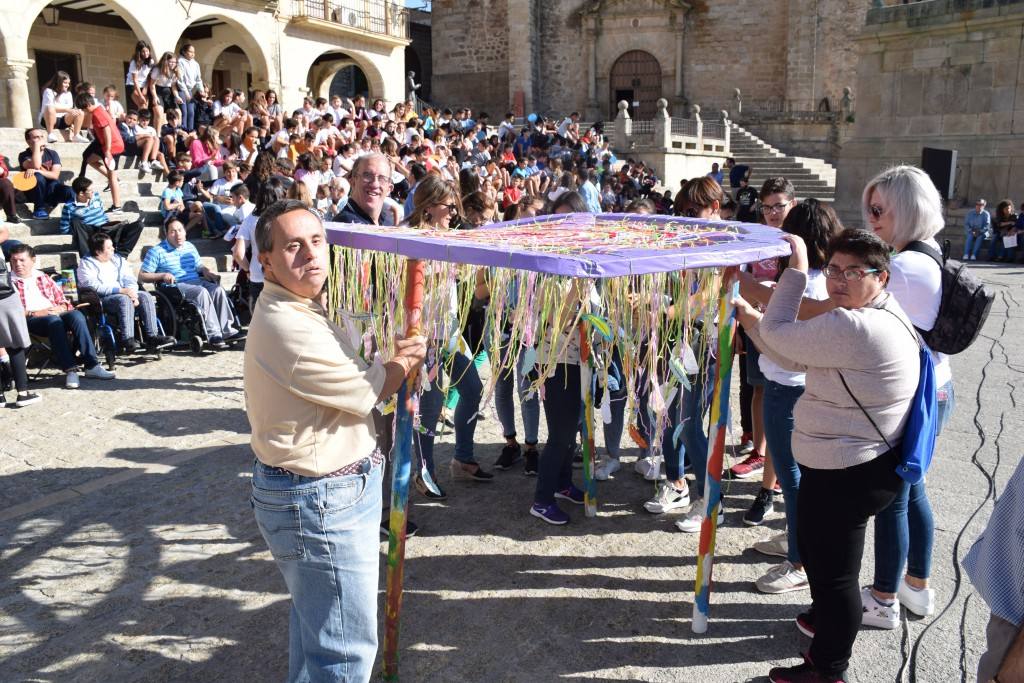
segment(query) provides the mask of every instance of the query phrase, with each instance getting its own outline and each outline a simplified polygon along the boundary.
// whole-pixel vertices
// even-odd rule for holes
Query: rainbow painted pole
[[[594,425],[593,359],[589,336],[589,324],[583,321],[578,324],[580,339],[580,384],[583,409],[582,434],[585,517],[595,517],[597,513],[597,489],[594,474],[595,460]]]
[[[399,388],[395,413],[395,435],[392,468],[392,485],[387,562],[383,671],[384,680],[398,681],[398,645],[404,569],[407,513],[413,444],[413,417],[416,411],[413,402],[418,373],[413,372]],[[422,260],[408,259],[405,288],[406,336],[420,334],[420,320],[424,287],[424,269]]]
[[[719,511],[721,504],[721,484],[725,439],[729,424],[729,399],[731,375],[733,360],[733,345],[736,322],[735,309],[731,302],[738,294],[738,283],[732,283],[734,268],[729,268],[724,273],[719,304],[718,366],[715,379],[710,421],[712,434],[709,440],[704,499],[707,506],[701,528],[692,622],[693,633],[703,634],[707,631],[710,602],[711,582]]]

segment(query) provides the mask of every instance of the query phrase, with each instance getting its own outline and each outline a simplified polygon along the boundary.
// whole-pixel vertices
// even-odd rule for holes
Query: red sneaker
[[[755,451],[743,461],[731,467],[729,471],[732,477],[739,479],[747,479],[761,474],[764,468],[765,457]]]

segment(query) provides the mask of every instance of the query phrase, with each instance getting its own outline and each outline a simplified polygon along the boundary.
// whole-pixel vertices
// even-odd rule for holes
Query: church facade
[[[728,109],[735,105],[735,89],[741,90],[744,106],[774,111],[812,111],[834,106],[856,79],[856,48],[853,40],[862,26],[870,3],[864,0],[437,0],[433,1],[433,101],[451,106],[467,106],[499,116],[510,109],[518,114],[579,111],[586,120],[613,120],[618,100],[628,101],[633,118],[651,118],[658,98],[665,97],[673,114],[682,115],[688,105]]]

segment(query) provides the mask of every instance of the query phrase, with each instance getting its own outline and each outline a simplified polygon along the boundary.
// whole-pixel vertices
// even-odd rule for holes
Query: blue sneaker
[[[548,505],[535,504],[531,507],[530,514],[552,525],[564,525],[568,523],[570,519],[568,515],[560,509],[556,503],[552,503]]]
[[[571,484],[568,488],[558,491],[554,494],[556,499],[561,499],[566,500],[578,505],[583,505],[585,501],[585,495],[583,491]]]
[[[49,218],[50,213],[43,208],[37,208],[33,214],[33,218],[38,219],[45,219]]]

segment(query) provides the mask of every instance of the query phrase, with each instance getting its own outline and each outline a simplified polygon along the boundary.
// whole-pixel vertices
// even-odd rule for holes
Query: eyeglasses
[[[775,214],[783,212],[789,205],[788,203],[780,203],[773,205],[761,205],[761,212],[764,214]]]
[[[360,176],[361,181],[366,184],[370,184],[375,181],[382,186],[390,186],[392,183],[390,177],[382,175],[376,175],[371,172],[362,172]]]
[[[860,281],[869,274],[881,272],[877,269],[867,269],[851,268],[844,270],[834,266],[829,266],[822,267],[822,272],[825,277],[831,279],[842,279],[848,282],[853,282]]]
[[[452,214],[457,213],[458,209],[457,204],[438,204],[435,206],[443,207],[447,208],[449,213]]]
[[[869,205],[869,214],[877,220],[884,214],[885,210],[883,207],[876,205]]]

